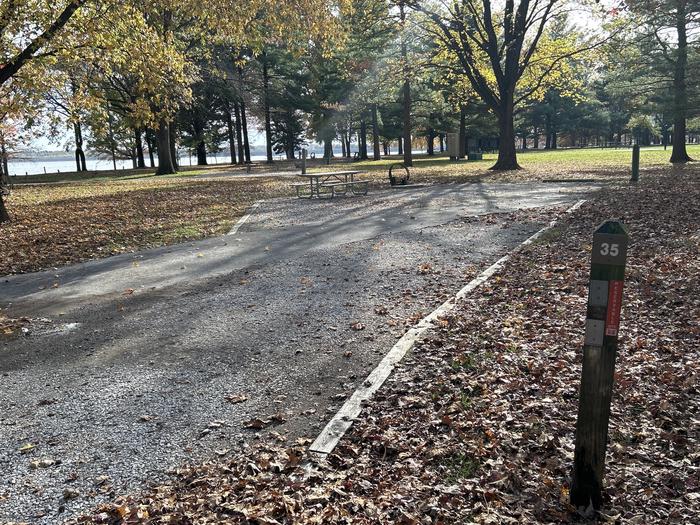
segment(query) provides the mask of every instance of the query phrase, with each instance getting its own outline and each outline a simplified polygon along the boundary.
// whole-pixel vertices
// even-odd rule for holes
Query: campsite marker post
[[[626,259],[629,236],[624,225],[616,221],[606,221],[595,232],[593,238],[590,279],[583,354],[583,363],[577,422],[573,473],[570,492],[570,502],[577,507],[601,509],[602,503],[602,493],[604,468],[617,347]]]

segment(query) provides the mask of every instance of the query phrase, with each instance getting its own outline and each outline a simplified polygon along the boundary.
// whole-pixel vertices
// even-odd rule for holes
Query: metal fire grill
[[[406,185],[410,178],[410,173],[408,167],[400,163],[392,164],[389,169],[389,179],[391,186],[402,185]],[[395,175],[393,170],[396,169],[399,173]],[[403,170],[403,172],[400,171]]]

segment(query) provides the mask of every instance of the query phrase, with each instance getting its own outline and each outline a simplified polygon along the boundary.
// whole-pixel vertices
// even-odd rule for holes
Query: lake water
[[[77,168],[74,160],[70,158],[57,159],[51,158],[39,158],[37,159],[11,159],[8,164],[9,171],[10,175],[16,175],[20,176],[47,173],[57,173],[74,172]],[[88,171],[109,171],[113,170],[113,164],[111,159],[106,159],[86,158],[86,164]],[[211,165],[222,164],[230,163],[230,156],[222,156],[209,156],[208,161]],[[131,160],[116,160],[117,170],[134,168]],[[196,158],[180,157],[181,166],[196,165]],[[250,158],[255,161],[265,160],[266,156],[254,155]],[[147,167],[149,164],[149,158],[146,159]]]
[[[75,162],[71,157],[57,158],[48,157],[33,159],[11,159],[8,164],[10,174],[19,176],[49,173],[60,173],[73,172],[77,169]],[[113,164],[111,159],[86,158],[86,164],[88,171],[113,171]],[[222,154],[207,156],[209,165],[226,164],[230,163],[230,156]],[[179,163],[183,167],[196,165],[196,157],[188,157],[182,156]],[[116,160],[118,170],[134,168],[131,160]],[[251,155],[251,161],[266,161],[266,155]],[[318,159],[322,157],[323,151],[310,152]],[[274,155],[275,160],[285,160],[283,155]],[[413,154],[421,154],[426,152],[414,149]],[[342,153],[336,150],[334,154],[339,157]],[[146,161],[148,167],[149,161],[147,156]],[[391,153],[396,154],[396,150]]]

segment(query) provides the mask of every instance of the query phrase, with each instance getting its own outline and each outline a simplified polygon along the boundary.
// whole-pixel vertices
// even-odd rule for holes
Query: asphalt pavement
[[[167,471],[185,462],[225,456],[254,439],[290,440],[315,436],[342,403],[410,325],[434,309],[476,274],[544,225],[548,217],[537,211],[519,212],[515,210],[566,205],[595,189],[567,184],[464,184],[381,191],[367,196],[320,201],[285,199],[263,202],[236,234],[101,260],[40,273],[0,278],[0,303],[14,313],[38,318],[24,336],[0,342],[0,520],[53,524],[117,495],[165,478]]]

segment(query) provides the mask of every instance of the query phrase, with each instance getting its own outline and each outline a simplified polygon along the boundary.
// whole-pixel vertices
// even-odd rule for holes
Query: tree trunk
[[[2,194],[0,192],[0,223],[9,222],[10,220],[10,216],[4,202],[4,198]]]
[[[155,152],[155,144],[152,139],[150,130],[146,129],[145,138],[146,142],[149,152],[150,167],[153,168],[155,167],[154,150]]]
[[[288,131],[285,135],[285,140],[286,142],[285,147],[285,151],[287,160],[291,160],[295,158],[294,143],[294,136],[292,132],[293,126],[293,116],[291,110],[287,108],[285,119],[286,117],[287,129]]]
[[[203,166],[208,164],[207,159],[206,145],[204,141],[200,140],[197,144],[196,147],[197,161],[197,165]]]
[[[170,152],[172,164],[177,172],[179,168],[179,162],[176,144],[176,136],[175,123],[172,121],[169,125],[169,142]]]
[[[83,149],[83,144],[82,131],[80,122],[74,122],[74,130],[76,146],[75,151],[76,171],[81,172],[87,172],[85,155]]]
[[[109,113],[109,107],[107,108],[108,114],[107,113],[108,121],[108,128],[110,147],[111,156],[113,165],[113,169],[116,173],[117,168],[116,161],[116,149],[112,121],[112,116],[110,112]]]
[[[9,181],[9,171],[7,171],[6,162],[6,154],[5,147],[3,142],[0,146],[1,147],[0,154],[2,158],[0,158],[0,184],[3,180],[6,175]],[[6,222],[10,222],[10,217],[4,202],[2,192],[0,192],[0,223]]]
[[[358,138],[360,152],[359,157],[363,160],[367,160],[368,158],[367,142],[366,139],[367,133],[366,124],[363,118],[360,121],[360,128]]]
[[[137,168],[146,168],[143,147],[142,136],[142,132],[140,128],[136,127],[134,129],[135,148],[136,152],[136,160]]]
[[[158,168],[156,173],[160,175],[177,173],[171,157],[170,132],[168,123],[164,118],[159,122],[159,127],[157,131],[157,137],[158,145],[157,149],[158,157]]]
[[[373,159],[376,161],[381,159],[380,144],[379,132],[378,125],[378,117],[377,104],[372,104],[371,113],[372,111],[372,124],[373,146]]]
[[[230,164],[236,164],[236,150],[234,129],[231,112],[229,106],[225,110],[226,121],[227,127],[227,134],[229,143],[230,157]]]
[[[330,161],[333,157],[333,150],[332,139],[324,139],[324,159],[326,160],[326,164],[330,164]]]
[[[445,134],[443,133],[439,133],[439,143],[440,153],[444,153],[445,149]]]
[[[536,126],[533,132],[533,147],[535,150],[539,149],[539,130]]]
[[[466,107],[462,106],[460,108],[459,142],[458,158],[465,158],[467,151],[466,121]]]
[[[678,40],[677,56],[675,66],[673,87],[674,91],[674,111],[673,142],[672,154],[670,159],[670,163],[684,163],[692,160],[687,153],[686,144],[686,123],[688,99],[687,95],[686,74],[688,56],[686,19],[687,11],[687,0],[676,0],[676,28]]]
[[[241,122],[243,138],[243,142],[245,158],[245,163],[251,163],[251,157],[249,139],[248,134],[246,112],[246,108],[245,104],[243,100],[241,100],[240,107],[241,118]]]
[[[551,149],[557,149],[558,147],[558,134],[556,130],[557,129],[553,129],[551,133],[550,146]]]
[[[403,91],[404,95],[403,102],[403,122],[404,126],[403,135],[403,141],[404,149],[403,153],[405,166],[412,166],[412,150],[411,127],[411,99],[410,82],[407,78],[404,83]]]
[[[383,151],[385,156],[389,156],[390,154],[390,145],[388,141],[384,141],[383,144]]]
[[[518,164],[515,143],[514,121],[513,114],[513,101],[512,96],[506,97],[501,106],[499,117],[499,128],[500,132],[499,143],[498,158],[496,164],[490,168],[493,170],[516,170],[521,168]]]
[[[271,122],[271,113],[269,93],[269,74],[266,54],[263,52],[262,56],[263,70],[263,93],[264,113],[265,127],[267,163],[272,163],[273,161],[272,135]]]
[[[348,159],[352,157],[351,146],[351,130],[348,130],[347,134],[346,135],[346,158],[349,158]]]
[[[245,164],[245,156],[243,142],[243,137],[241,119],[240,108],[238,103],[234,104],[235,119],[236,137],[238,152],[238,164]]]
[[[401,156],[403,155],[403,140],[400,136],[397,141],[398,143],[398,155]]]
[[[404,35],[405,31],[405,15],[404,4],[400,2],[400,16],[402,28],[401,47],[401,54],[403,65],[403,71],[404,81],[402,90],[403,92],[403,119],[404,165],[408,167],[413,165],[412,161],[411,118],[411,108],[412,104],[411,97],[410,74],[407,57],[407,43]]]
[[[427,155],[429,156],[433,156],[434,154],[434,145],[435,133],[433,128],[429,128],[427,134]]]
[[[343,158],[347,157],[346,152],[346,146],[344,133],[342,134],[341,135],[341,149],[342,147],[341,153]]]

